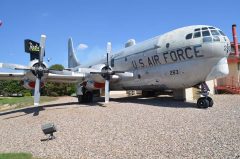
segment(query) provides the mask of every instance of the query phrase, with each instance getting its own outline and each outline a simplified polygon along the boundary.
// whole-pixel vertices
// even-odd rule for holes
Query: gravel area
[[[213,97],[215,104],[212,108],[204,109],[197,109],[195,102],[185,102],[175,101],[169,97],[144,98],[136,97],[125,97],[115,96],[107,107],[102,107],[103,102],[103,98],[99,98],[91,104],[84,105],[77,105],[77,98],[69,97],[63,97],[56,101],[42,106],[39,114],[33,114],[35,108],[27,108],[20,110],[7,113],[0,113],[0,152],[30,152],[35,156],[41,158],[52,158],[59,159],[64,158],[68,159],[89,158],[188,158],[240,158],[240,95],[215,95]],[[45,137],[41,130],[41,125],[50,122],[54,122],[59,131],[55,133],[56,139],[49,141],[39,141]]]

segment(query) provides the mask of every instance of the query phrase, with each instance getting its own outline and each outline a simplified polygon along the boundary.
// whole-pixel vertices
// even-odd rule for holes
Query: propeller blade
[[[123,71],[113,71],[113,74],[118,73],[126,73]]]
[[[0,68],[14,69],[17,70],[30,70],[32,69],[28,66],[27,66],[16,64],[4,63],[0,63]]]
[[[35,84],[34,97],[34,106],[38,106],[39,105],[40,97],[40,78],[36,78]]]
[[[103,74],[103,72],[90,72],[90,74]]]
[[[107,45],[107,65],[108,67],[111,60],[110,57],[111,59],[111,51],[112,49],[111,42],[108,42]]]
[[[41,35],[40,46],[41,50],[40,48],[39,62],[42,63],[43,62],[43,58],[45,50],[45,49],[46,35]]]
[[[109,80],[105,80],[105,103],[108,103],[109,101],[109,93],[110,95],[109,88]]]

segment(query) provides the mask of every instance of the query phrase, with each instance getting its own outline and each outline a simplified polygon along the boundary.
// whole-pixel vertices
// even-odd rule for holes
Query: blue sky
[[[91,60],[95,60],[101,57],[105,54],[106,43],[111,40],[113,47],[113,51],[120,50],[128,39],[133,38],[138,42],[145,40],[183,26],[199,24],[206,24],[216,26],[223,30],[232,41],[231,26],[233,23],[237,24],[238,37],[240,33],[240,13],[239,8],[240,4],[240,0],[230,0],[226,1],[212,0],[213,1],[205,0],[198,1],[188,0],[167,0],[163,1],[157,0],[0,0],[0,20],[4,23],[0,28],[0,62],[16,63],[25,65],[29,63],[29,55],[24,52],[23,40],[29,38],[36,41],[40,41],[40,34],[47,34],[46,49],[46,58],[52,59],[48,64],[50,65],[58,63],[67,66],[67,41],[69,37],[73,37],[74,46],[77,50],[77,56],[81,63],[85,64]]]

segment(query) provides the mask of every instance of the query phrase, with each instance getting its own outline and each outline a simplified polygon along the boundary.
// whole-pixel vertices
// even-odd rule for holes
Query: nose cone
[[[212,57],[219,58],[228,57],[231,51],[231,47],[230,40],[229,41],[228,37],[224,36],[216,36],[212,37],[212,39],[213,41],[209,43],[203,43],[205,55],[205,57]]]
[[[227,57],[223,57],[211,70],[211,71],[208,75],[206,79],[206,81],[211,80],[218,78],[221,78],[227,76],[229,73],[229,69],[227,59]]]
[[[229,38],[226,36],[225,36],[220,39],[225,42],[223,42],[224,50],[226,57],[228,57],[231,52],[231,44]]]

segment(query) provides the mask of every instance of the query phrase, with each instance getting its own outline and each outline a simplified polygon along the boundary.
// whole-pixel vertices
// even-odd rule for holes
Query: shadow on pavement
[[[41,111],[45,110],[44,108],[56,107],[65,106],[78,104],[78,102],[67,102],[69,103],[65,103],[51,104],[47,104],[36,107],[32,106],[31,107],[23,108],[15,110],[11,110],[4,112],[0,112],[0,116],[11,114],[22,112],[25,113],[14,117],[18,117],[23,116],[29,114],[33,114],[33,116],[38,116],[40,112]],[[13,117],[8,117],[11,118],[15,118]]]
[[[149,106],[167,107],[174,108],[197,108],[197,107],[196,103],[181,101],[183,100],[175,100],[173,97],[169,96],[164,96],[150,97],[134,96],[130,96],[128,97],[123,97],[115,98],[111,98],[110,101],[112,101],[120,103],[132,103],[141,104]],[[102,97],[98,99],[98,102],[104,102],[104,97]]]
[[[127,97],[126,95],[126,97],[112,98],[110,99],[110,103],[111,101],[119,103],[132,103],[141,104],[149,106],[167,107],[174,108],[197,108],[196,103],[193,103],[175,100],[171,96],[167,96],[161,97],[162,96],[152,97],[132,96]],[[78,102],[59,103],[57,104],[47,104],[36,107],[29,107],[16,110],[12,110],[5,112],[0,112],[0,116],[17,113],[21,112],[25,113],[23,114],[12,117],[6,118],[4,119],[8,119],[23,116],[29,114],[33,114],[33,116],[38,116],[41,111],[45,110],[45,108],[57,107],[54,109],[62,109],[58,107],[66,106],[65,107],[72,105],[79,105],[80,107],[99,106],[104,106],[104,97],[96,97],[92,103],[84,103],[81,105],[78,104]]]

